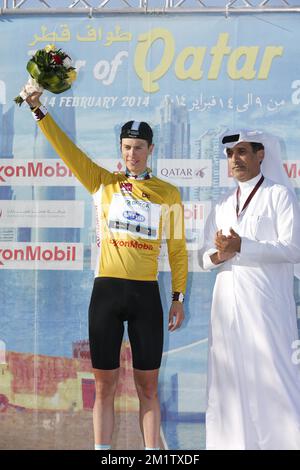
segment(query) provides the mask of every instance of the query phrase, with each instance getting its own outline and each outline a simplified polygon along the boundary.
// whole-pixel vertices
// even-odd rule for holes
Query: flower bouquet
[[[76,80],[77,74],[75,69],[72,65],[72,60],[67,54],[60,49],[57,49],[55,45],[48,45],[43,49],[38,50],[28,62],[27,65],[27,70],[31,76],[27,83],[23,88],[18,96],[14,100],[19,106],[34,92],[41,92],[45,89],[55,94],[59,94],[71,88],[72,83]]]

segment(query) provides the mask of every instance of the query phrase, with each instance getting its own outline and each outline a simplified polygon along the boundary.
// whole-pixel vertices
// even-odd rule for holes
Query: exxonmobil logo
[[[289,178],[295,179],[300,178],[300,161],[291,161],[285,160],[284,164],[283,165],[286,172]]]
[[[183,202],[184,212],[185,228],[192,229],[203,229],[204,225],[205,219],[210,210],[210,202],[206,201],[204,202],[200,202],[186,201],[188,202]]]
[[[114,245],[116,247],[125,247],[138,249],[149,250],[153,250],[153,246],[149,244],[143,242],[139,242],[135,240],[122,240],[110,239],[110,243]]]
[[[0,244],[0,269],[76,269],[74,270],[82,269],[83,265],[83,256],[82,244],[76,243],[71,244],[65,243],[28,243],[28,244],[17,242],[8,243],[2,242]]]
[[[8,159],[1,159],[0,164],[0,185],[30,185],[34,184],[47,185],[74,185],[75,181],[76,181],[72,173],[63,162],[57,159],[33,160],[35,161]]]

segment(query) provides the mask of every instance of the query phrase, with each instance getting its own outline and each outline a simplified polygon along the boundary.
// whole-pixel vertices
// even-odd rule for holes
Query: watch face
[[[183,302],[184,300],[184,295],[181,293],[179,293],[179,297],[178,298],[179,302]]]

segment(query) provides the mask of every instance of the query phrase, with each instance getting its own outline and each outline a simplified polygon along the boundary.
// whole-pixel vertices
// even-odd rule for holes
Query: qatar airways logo
[[[20,185],[24,186],[29,185],[54,186],[73,186],[79,184],[72,173],[62,161],[54,159],[36,160],[32,161],[19,159],[1,159],[0,164],[0,185]]]
[[[42,243],[0,242],[0,269],[18,269],[63,270],[83,270],[83,248],[81,243]]]
[[[197,186],[204,187],[211,186],[212,180],[212,161],[208,159],[159,159],[157,163],[157,173],[158,177],[178,186],[185,187]]]

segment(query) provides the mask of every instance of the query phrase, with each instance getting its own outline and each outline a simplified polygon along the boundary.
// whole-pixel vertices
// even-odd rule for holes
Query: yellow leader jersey
[[[162,234],[165,230],[170,265],[172,274],[172,291],[185,293],[187,274],[187,256],[185,239],[183,210],[179,191],[176,187],[153,176],[148,179],[140,180],[128,177],[123,173],[112,173],[99,166],[77,147],[59,127],[48,112],[37,124],[56,151],[72,172],[93,196],[96,207],[97,217],[97,241],[99,248],[98,264],[96,270],[96,276],[138,280],[152,281],[157,279],[158,271],[158,258],[160,251]]]

